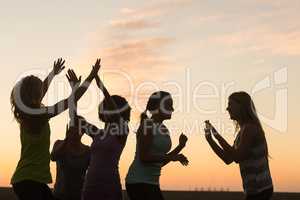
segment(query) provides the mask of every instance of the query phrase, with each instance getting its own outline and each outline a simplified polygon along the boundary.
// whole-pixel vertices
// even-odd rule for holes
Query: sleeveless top
[[[106,135],[104,130],[104,134],[99,134],[93,137],[93,141],[91,145],[91,158],[89,167],[86,175],[86,179],[84,183],[83,191],[82,196],[84,200],[104,199],[109,200],[118,200],[122,199],[122,190],[120,181],[119,168],[119,163],[120,157],[124,148],[125,144],[121,144],[119,141],[118,136],[107,133]],[[128,128],[127,123],[122,129],[125,128],[128,133]]]
[[[143,183],[155,185],[159,185],[159,178],[161,174],[161,169],[163,165],[163,163],[143,163],[140,159],[140,147],[138,143],[138,141],[136,145],[136,150],[134,160],[131,165],[128,171],[126,178],[126,183],[129,184]],[[150,153],[154,155],[164,155],[168,153],[170,151],[171,147],[171,139],[168,131],[164,132],[164,133],[160,131],[159,126],[158,124],[153,124],[153,130],[154,128],[152,143],[150,147]]]
[[[21,134],[20,132],[21,148],[21,156],[16,169],[11,180],[11,184],[17,183],[26,180],[30,180],[38,182],[47,184],[52,182],[52,179],[50,171],[50,154],[49,150],[50,146],[50,127],[48,121],[42,127],[39,134],[32,134],[31,131],[22,127],[20,128]]]
[[[250,148],[249,158],[239,163],[241,177],[242,177],[244,192],[248,195],[254,195],[262,192],[268,189],[273,188],[272,178],[270,173],[268,157],[266,156],[267,152],[267,147],[265,142],[260,139],[255,139]],[[240,142],[240,132],[235,139],[234,146],[236,149]]]
[[[57,170],[56,182],[54,188],[54,196],[62,200],[66,199],[79,200],[81,199],[81,193],[83,184],[85,177],[86,171],[89,165],[90,155],[90,149],[88,148],[82,155],[78,155],[66,154],[62,155],[56,162]]]

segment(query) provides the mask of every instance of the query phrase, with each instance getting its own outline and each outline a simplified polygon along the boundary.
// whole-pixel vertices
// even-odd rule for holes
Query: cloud
[[[104,48],[100,50],[101,54],[107,65],[111,66],[115,68],[121,68],[132,71],[137,70],[143,70],[152,69],[165,66],[165,67],[171,65],[172,63],[171,59],[166,56],[166,53],[164,53],[164,49],[175,41],[174,39],[166,37],[152,37],[148,38],[132,39],[121,41],[114,46]]]
[[[149,28],[153,28],[158,27],[159,23],[157,22],[153,22],[149,20],[141,19],[120,19],[118,20],[114,20],[110,21],[110,23],[111,27],[120,29],[131,30],[129,29],[135,30],[139,30]]]
[[[287,32],[281,31],[281,32],[268,29],[264,27],[257,27],[249,30],[239,31],[216,36],[209,38],[207,42],[214,45],[221,46],[228,49],[232,54],[238,54],[247,52],[262,53],[266,53],[276,55],[282,55],[293,56],[300,55],[300,31],[296,30]]]
[[[193,1],[191,0],[164,0],[157,3],[138,8],[123,8],[119,11],[123,16],[132,17],[142,18],[149,17],[154,17],[161,16],[168,13],[181,9],[185,6],[189,6],[192,5]]]

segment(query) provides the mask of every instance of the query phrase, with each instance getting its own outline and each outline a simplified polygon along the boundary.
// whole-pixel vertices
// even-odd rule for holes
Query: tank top
[[[107,199],[108,200],[118,200],[122,199],[122,190],[120,181],[119,168],[119,163],[120,157],[124,148],[125,144],[121,144],[117,135],[109,134],[110,125],[105,132],[108,134],[99,134],[93,138],[93,141],[91,145],[91,158],[89,167],[87,172],[86,177],[83,188],[82,199],[87,200]],[[118,132],[123,131],[128,131],[128,126],[126,122],[121,129],[117,130]]]
[[[126,183],[129,184],[143,183],[155,185],[159,185],[159,178],[161,174],[161,170],[163,165],[163,163],[143,163],[140,159],[140,147],[138,143],[138,141],[136,145],[136,150],[134,159],[128,171],[126,178]],[[171,139],[168,131],[166,129],[166,132],[161,132],[159,128],[159,124],[154,123],[153,126],[154,131],[153,132],[153,136],[152,143],[150,147],[150,153],[154,155],[164,155],[168,153],[170,151],[171,147]]]
[[[242,178],[244,191],[247,195],[251,195],[260,193],[264,191],[273,187],[272,180],[269,167],[269,162],[267,156],[266,157],[267,151],[266,142],[258,138],[256,138],[252,144],[250,148],[250,153],[247,159],[239,163],[240,173]],[[240,134],[239,132],[234,143],[236,149],[240,142]]]
[[[48,121],[42,127],[39,134],[32,134],[30,130],[26,129],[21,126],[20,131],[21,131],[20,135],[21,145],[21,154],[20,159],[11,180],[11,184],[17,183],[26,180],[30,180],[38,182],[47,184],[52,182],[52,179],[50,171],[50,154],[49,150],[50,146],[50,127]]]
[[[61,158],[56,161],[57,169],[57,173],[56,182],[54,188],[54,197],[61,199],[66,199],[81,200],[81,193],[83,184],[85,177],[86,171],[89,165],[90,155],[90,150],[88,146],[84,153],[81,155],[64,154]]]

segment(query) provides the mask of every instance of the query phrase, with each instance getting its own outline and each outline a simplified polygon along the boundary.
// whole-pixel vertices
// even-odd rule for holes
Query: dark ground
[[[166,200],[243,200],[243,194],[239,192],[195,192],[173,191],[164,191],[164,196]],[[273,199],[274,200],[300,200],[300,193],[275,193]],[[0,188],[0,200],[17,200],[13,192],[10,188]],[[125,200],[129,200],[126,198],[125,196]]]

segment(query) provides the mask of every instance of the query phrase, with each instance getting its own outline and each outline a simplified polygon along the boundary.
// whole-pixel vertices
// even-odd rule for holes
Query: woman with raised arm
[[[91,147],[91,159],[83,189],[82,200],[122,200],[122,190],[121,186],[118,166],[120,157],[125,146],[129,129],[128,127],[128,123],[130,119],[130,113],[131,109],[126,99],[120,96],[116,95],[111,96],[98,76],[96,78],[98,87],[100,88],[104,95],[104,100],[100,103],[98,112],[100,121],[105,123],[104,129],[99,129],[95,126],[85,121],[82,124],[85,133],[89,135],[93,140]]]
[[[187,141],[187,137],[181,133],[178,146],[173,151],[169,152],[172,146],[169,131],[163,122],[170,119],[174,110],[173,105],[173,101],[170,93],[162,91],[159,91],[152,94],[149,98],[145,112],[141,116],[141,121],[136,135],[137,141],[135,158],[128,171],[126,179],[126,187],[128,196],[132,200],[162,200],[164,199],[160,189],[160,185],[159,180],[162,167],[172,161],[178,161],[184,166],[188,165],[188,159],[182,154],[180,154],[181,150],[185,147]],[[148,118],[147,114],[148,110],[152,116]]]
[[[52,106],[47,107],[43,106],[42,101],[43,98],[53,77],[59,73],[64,69],[64,60],[59,59],[54,64],[53,70],[43,83],[39,78],[32,75],[24,78],[15,85],[11,94],[11,103],[14,116],[20,126],[21,154],[19,162],[11,180],[14,191],[20,200],[27,200],[31,199],[40,200],[44,200],[53,199],[52,193],[47,184],[52,182],[49,165],[50,163],[50,154],[49,150],[50,144],[50,130],[49,121],[51,118],[56,116],[68,108],[69,102],[73,95],[77,102],[87,89],[87,87],[99,70],[95,67],[94,67],[89,77],[85,81],[85,85],[72,92],[69,98],[67,98],[59,102]]]
[[[89,146],[85,145],[81,142],[82,134],[83,134],[80,128],[79,123],[80,118],[78,118],[77,113],[77,102],[70,102],[69,111],[70,122],[67,126],[65,140],[57,140],[54,145],[51,154],[51,160],[56,162],[57,169],[56,182],[54,186],[54,195],[57,200],[80,200],[81,196],[82,188],[85,177],[86,171],[89,165],[90,155],[90,150]],[[68,74],[67,77],[70,83],[75,83],[71,85],[72,88],[77,87],[80,83],[80,77],[79,80],[73,70],[68,70]]]
[[[239,164],[241,176],[242,178],[244,191],[246,195],[246,200],[270,200],[273,193],[273,185],[269,167],[268,152],[268,148],[266,139],[263,128],[257,115],[255,107],[250,95],[245,92],[237,92],[230,95],[227,110],[232,120],[236,122],[238,132],[233,146],[230,145],[216,130],[209,121],[206,121],[205,135],[208,142],[212,149],[216,154],[219,157],[228,165],[235,162]],[[213,135],[218,142],[218,143],[213,139]]]

